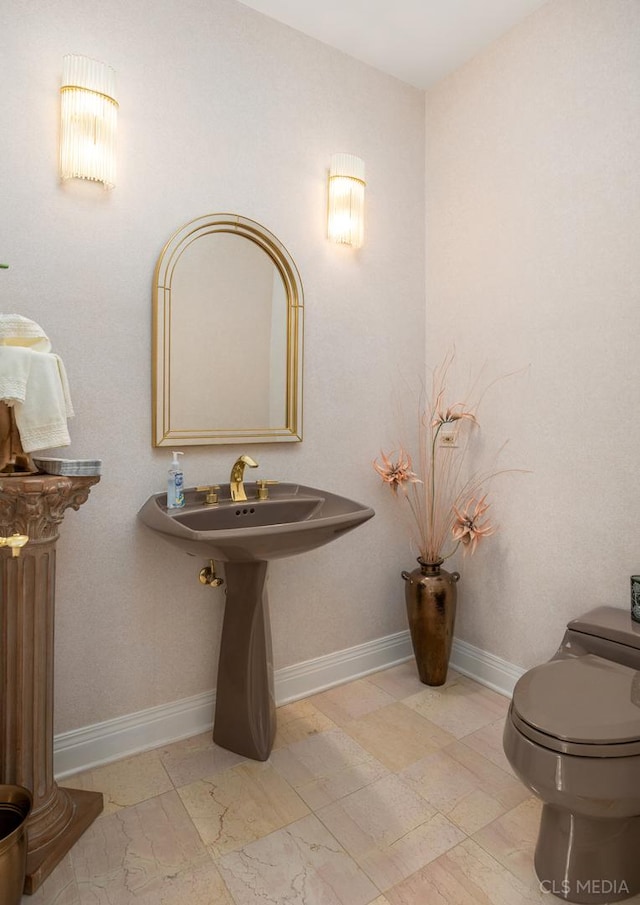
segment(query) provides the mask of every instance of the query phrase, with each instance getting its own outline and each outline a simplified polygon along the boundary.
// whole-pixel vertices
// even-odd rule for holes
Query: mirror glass
[[[222,443],[301,441],[302,391],[302,332],[303,302],[301,282],[293,260],[275,236],[255,222],[235,215],[221,214],[198,218],[177,231],[166,245],[158,261],[154,283],[153,443],[157,446]]]

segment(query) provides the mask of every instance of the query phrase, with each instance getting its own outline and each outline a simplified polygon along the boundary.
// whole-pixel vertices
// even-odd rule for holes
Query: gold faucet
[[[269,486],[278,484],[279,482],[275,480],[262,479],[258,479],[256,482],[258,488],[257,497],[258,500],[265,500],[269,499]]]
[[[206,494],[205,500],[203,501],[205,505],[214,505],[219,503],[218,492],[220,489],[220,485],[206,485],[204,486],[197,486],[195,491],[201,492],[205,492]]]
[[[247,501],[247,498],[243,482],[245,466],[254,467],[258,467],[258,463],[246,454],[237,459],[232,468],[230,478],[230,485],[231,499],[236,502]]]

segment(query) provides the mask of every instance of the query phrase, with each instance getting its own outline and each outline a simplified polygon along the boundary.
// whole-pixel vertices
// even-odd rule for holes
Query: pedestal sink
[[[240,503],[231,501],[229,485],[221,486],[219,504],[203,505],[203,494],[192,489],[185,491],[185,508],[170,511],[166,506],[166,493],[152,495],[137,514],[144,523],[171,543],[189,554],[224,562],[227,594],[219,660],[213,738],[216,743],[237,753],[259,760],[266,760],[272,748],[276,725],[270,622],[265,582],[269,560],[300,554],[326,544],[371,518],[375,514],[373,509],[342,496],[292,483],[280,483],[271,489],[268,500],[251,499]],[[246,483],[247,496],[258,496],[251,483]]]

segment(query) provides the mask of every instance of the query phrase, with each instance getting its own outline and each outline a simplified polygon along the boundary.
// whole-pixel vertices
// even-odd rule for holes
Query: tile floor
[[[560,901],[540,891],[531,862],[541,807],[512,775],[502,751],[501,738],[508,700],[452,671],[445,686],[431,689],[419,683],[412,661],[278,709],[278,735],[269,761],[253,762],[215,746],[208,735],[198,736],[65,779],[69,787],[101,790],[105,795],[105,810],[34,896],[23,898],[23,905],[330,905],[516,905]]]

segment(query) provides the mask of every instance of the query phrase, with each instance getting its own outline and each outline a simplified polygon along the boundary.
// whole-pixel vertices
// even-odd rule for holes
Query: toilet
[[[575,903],[612,903],[640,893],[640,624],[632,621],[628,610],[603,606],[592,610],[569,623],[561,644],[553,659],[526,672],[516,684],[505,725],[503,742],[505,754],[518,778],[544,803],[535,854],[535,867],[541,891]]]

